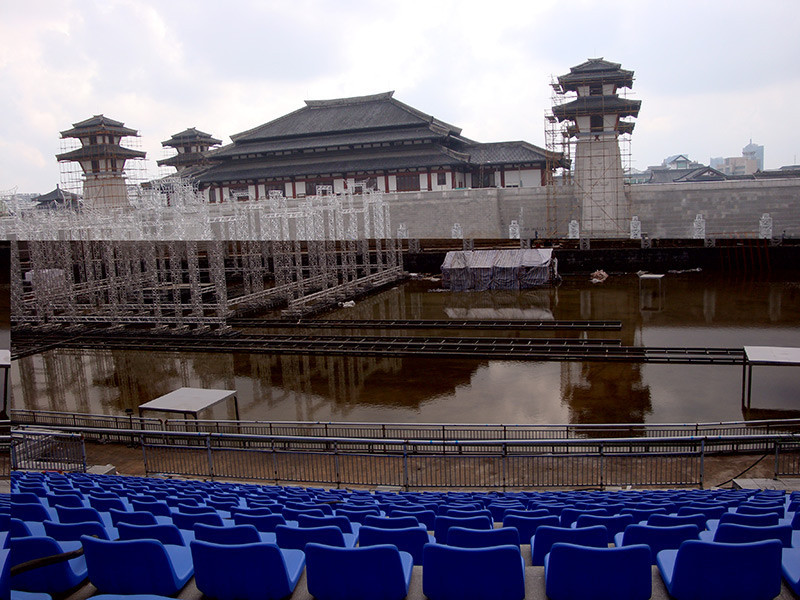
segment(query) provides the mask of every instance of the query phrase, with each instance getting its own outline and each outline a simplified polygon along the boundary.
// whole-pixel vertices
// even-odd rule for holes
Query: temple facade
[[[179,175],[188,175],[191,171],[208,164],[206,153],[211,149],[222,144],[221,140],[215,138],[209,134],[193,128],[189,128],[179,133],[173,134],[170,139],[162,142],[162,147],[175,149],[176,153],[172,156],[157,161],[157,166],[174,167]]]
[[[392,192],[444,191],[462,188],[513,187],[538,188],[545,183],[545,168],[558,162],[558,158],[549,160],[546,150],[524,141],[481,143],[463,137],[461,129],[398,101],[389,93],[332,100],[306,101],[304,107],[253,129],[231,136],[232,143],[205,153],[210,166],[193,175],[200,188],[206,191],[208,202],[265,198],[272,191],[280,191],[287,199],[316,194],[318,186],[329,186],[336,194],[349,189],[356,193],[363,188]]]

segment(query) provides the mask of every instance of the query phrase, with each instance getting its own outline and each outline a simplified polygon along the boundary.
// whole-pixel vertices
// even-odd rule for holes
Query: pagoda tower
[[[102,115],[96,115],[91,118],[73,125],[72,129],[61,132],[61,139],[75,138],[81,142],[77,149],[56,155],[58,162],[78,162],[83,173],[83,204],[85,208],[125,208],[129,207],[125,170],[125,161],[133,159],[145,159],[146,153],[124,147],[120,143],[123,137],[140,136],[136,130],[124,127],[124,123],[110,119]]]
[[[633,83],[633,71],[622,69],[620,64],[598,59],[591,59],[570,69],[570,73],[558,77],[554,87],[557,94],[562,97],[569,93],[575,93],[578,97],[553,107],[553,116],[559,121],[567,124],[566,135],[570,140],[575,139],[574,172],[574,183],[581,208],[581,235],[588,237],[627,237],[630,217],[624,189],[624,177],[619,144],[620,135],[631,134],[635,123],[622,119],[638,116],[641,101],[624,98],[617,93],[620,88],[631,88]]]
[[[204,153],[208,151],[211,147],[220,145],[222,141],[213,137],[209,134],[193,128],[189,128],[181,132],[172,135],[170,139],[162,142],[162,146],[174,148],[177,152],[174,156],[156,161],[158,166],[168,166],[175,167],[178,174],[193,166],[208,164]]]

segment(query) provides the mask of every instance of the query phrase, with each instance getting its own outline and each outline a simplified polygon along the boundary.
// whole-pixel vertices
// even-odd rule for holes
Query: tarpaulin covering
[[[516,249],[506,250],[454,251],[448,252],[441,267],[443,286],[453,291],[500,289],[505,290],[526,289],[550,283],[557,275],[557,261],[552,255],[552,249]]]

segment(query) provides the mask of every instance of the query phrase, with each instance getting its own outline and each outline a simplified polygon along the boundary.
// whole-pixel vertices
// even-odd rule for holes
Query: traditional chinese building
[[[553,107],[553,115],[558,121],[567,123],[566,135],[576,139],[574,161],[574,181],[577,195],[582,208],[581,221],[581,235],[613,237],[626,234],[630,217],[624,193],[624,176],[619,143],[620,136],[630,134],[635,123],[623,119],[638,116],[641,101],[620,97],[618,91],[622,88],[631,88],[633,83],[633,71],[621,69],[621,65],[598,58],[589,60],[570,69],[570,73],[557,77],[556,92],[565,98],[572,92],[578,97]]]
[[[192,167],[208,164],[205,153],[213,147],[221,145],[222,141],[213,137],[209,134],[193,128],[189,128],[181,132],[172,135],[170,139],[162,142],[162,146],[176,149],[176,155],[157,161],[157,165],[174,167],[178,174],[185,174],[186,170]]]
[[[56,155],[59,162],[77,162],[80,166],[83,176],[83,202],[85,208],[124,208],[129,206],[125,171],[126,161],[133,159],[145,159],[146,153],[121,146],[122,138],[131,136],[138,137],[138,131],[125,127],[124,123],[108,118],[101,114],[81,122],[72,124],[74,128],[61,132],[62,139],[73,138],[79,140],[80,146],[73,150]]]
[[[207,153],[211,166],[194,177],[201,188],[207,190],[210,203],[231,199],[263,198],[275,189],[290,199],[315,194],[318,186],[331,186],[336,193],[360,184],[386,192],[439,191],[473,187],[541,187],[545,180],[547,151],[524,141],[478,143],[463,136],[461,129],[396,100],[391,92],[381,94],[341,99],[306,101],[304,107],[253,129],[231,136],[232,143]]]

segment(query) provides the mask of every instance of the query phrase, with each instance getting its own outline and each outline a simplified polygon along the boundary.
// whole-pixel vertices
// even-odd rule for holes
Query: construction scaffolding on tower
[[[548,156],[561,152],[570,167],[552,178],[552,183],[547,190],[547,222],[549,235],[566,234],[570,221],[579,223],[581,236],[610,237],[627,236],[630,217],[630,196],[627,190],[626,177],[631,168],[631,136],[633,122],[617,114],[619,101],[625,103],[632,92],[626,87],[615,88],[613,95],[602,94],[590,96],[588,100],[563,86],[554,76],[551,80],[551,109],[545,112],[545,137]],[[577,203],[565,201],[566,190],[570,190]],[[566,105],[571,105],[566,119],[562,108]],[[554,173],[554,168],[548,168],[548,174]],[[581,120],[585,126],[578,126]]]

